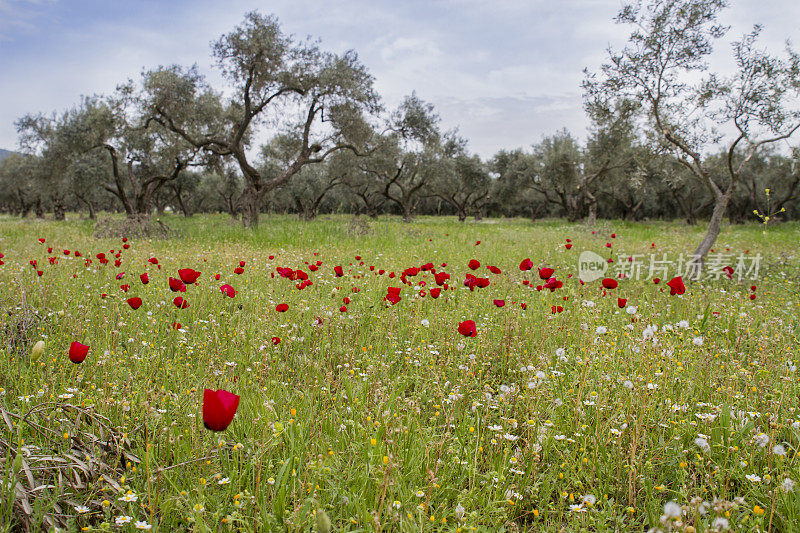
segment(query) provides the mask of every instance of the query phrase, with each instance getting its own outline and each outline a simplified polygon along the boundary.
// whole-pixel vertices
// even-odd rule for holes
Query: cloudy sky
[[[16,148],[15,119],[25,113],[59,111],[77,102],[81,94],[110,93],[119,82],[137,75],[143,68],[176,63],[187,65],[197,63],[212,81],[218,80],[209,55],[209,43],[241,22],[244,12],[255,9],[278,16],[288,34],[321,38],[323,48],[335,51],[355,49],[376,80],[376,87],[390,108],[415,89],[420,97],[435,104],[446,128],[458,127],[476,153],[487,157],[501,148],[527,147],[564,126],[581,137],[586,130],[580,87],[583,68],[597,69],[606,56],[606,47],[623,45],[629,30],[612,22],[622,0],[231,0],[222,2],[177,0],[0,0],[0,148]],[[800,3],[796,0],[733,0],[722,21],[732,26],[730,37],[738,37],[756,23],[763,24],[762,47],[779,51],[787,37],[800,44]],[[721,46],[712,66],[723,73],[731,70],[730,48]]]

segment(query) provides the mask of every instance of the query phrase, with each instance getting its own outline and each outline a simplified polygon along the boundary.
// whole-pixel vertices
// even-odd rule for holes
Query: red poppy
[[[558,306],[554,305],[552,306],[551,307],[551,313],[554,314],[560,313],[563,311],[563,307],[562,306]]]
[[[390,302],[392,306],[401,301],[400,292],[400,287],[387,287],[387,294],[384,298],[384,300]]]
[[[468,266],[471,270],[477,270],[480,266],[480,262],[477,260],[473,259],[469,261]]]
[[[69,358],[73,363],[78,364],[83,362],[88,354],[89,346],[82,344],[78,342],[72,342],[69,349]]]
[[[522,309],[525,310],[527,310],[527,304],[523,302],[523,303],[520,304]]]
[[[240,397],[237,395],[222,389],[218,390],[204,389],[202,412],[204,426],[211,431],[223,431],[230,425],[239,406]]]
[[[750,297],[750,300],[755,300],[756,298],[756,294],[752,293],[751,293],[749,297]]]
[[[732,279],[732,276],[734,272],[734,268],[730,266],[727,266],[722,269],[722,270],[726,275],[729,278],[727,279]]]
[[[181,325],[179,322],[173,322],[172,327],[172,329],[178,330],[181,329],[182,326]]]
[[[43,244],[46,241],[44,240],[46,239],[42,238],[37,239],[39,240],[39,242]]]
[[[627,299],[623,298],[618,298],[618,299],[617,303],[619,308],[624,308],[627,304]]]
[[[677,276],[666,283],[670,288],[670,295],[680,295],[685,293],[685,286],[681,277]]]
[[[190,268],[185,268],[183,269],[179,269],[178,272],[180,278],[185,284],[189,285],[194,283],[201,274],[201,272],[196,271]]]
[[[130,288],[128,284],[124,284],[120,286],[120,288],[122,291],[127,293],[129,289]]]
[[[505,304],[505,300],[499,299],[494,299],[493,302],[495,306],[500,308],[504,306]]]
[[[530,258],[526,258],[520,263],[519,268],[522,271],[528,271],[532,269],[533,267],[533,263],[531,259]]]
[[[347,307],[343,305],[339,309],[339,311],[343,313],[347,311]]]
[[[168,283],[169,283],[169,287],[172,292],[186,292],[187,288],[185,283],[182,280],[170,277]]]
[[[342,266],[335,266],[334,269],[335,277],[341,277],[344,275]]]
[[[280,344],[281,340],[279,337],[275,336],[274,335],[271,339],[271,341],[273,345],[277,345]]]
[[[140,275],[140,277],[141,283],[145,285],[149,283],[149,277],[147,273],[144,273]]]
[[[653,281],[654,285],[655,283],[656,285],[660,283],[660,278],[654,278]]]
[[[228,284],[225,284],[220,287],[220,289],[227,297],[234,298],[236,294],[236,292],[232,286]]]
[[[127,302],[132,309],[137,310],[142,304],[142,299],[139,297],[134,297],[127,299]]]
[[[540,267],[538,270],[540,279],[545,280],[547,280],[553,277],[554,272],[554,268],[544,267]]]
[[[442,289],[437,287],[430,290],[430,296],[435,299],[436,299],[440,296],[441,290]]]
[[[501,274],[501,269],[495,266],[487,266],[487,269],[494,274]]]
[[[558,280],[554,277],[552,277],[548,279],[547,280],[543,286],[543,288],[549,289],[553,291],[559,288],[563,287],[563,282],[559,280]]]
[[[244,270],[242,267],[236,267],[233,272],[235,273],[233,274],[239,275],[243,274]]]
[[[450,275],[448,273],[444,272],[439,272],[434,275],[437,285],[444,285],[447,280],[450,279]]]
[[[610,290],[617,288],[618,284],[619,283],[615,280],[611,278],[604,278],[602,281],[602,286],[607,289]]]
[[[288,304],[284,303],[283,303],[276,305],[276,311],[281,313],[286,312],[289,308]]]
[[[752,285],[750,288],[750,290],[754,292],[754,291],[758,290],[757,289],[756,285]]]
[[[477,337],[476,323],[472,320],[468,320],[463,322],[459,323],[458,332],[463,335],[469,337]]]
[[[189,303],[182,297],[178,296],[173,299],[173,304],[180,309],[185,309],[189,307]]]
[[[565,248],[569,250],[570,249],[571,249],[573,245],[571,243],[567,243],[566,245],[565,243]]]

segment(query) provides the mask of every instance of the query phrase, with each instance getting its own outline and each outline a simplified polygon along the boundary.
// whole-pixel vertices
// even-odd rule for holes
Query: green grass
[[[166,240],[131,239],[117,269],[109,250],[123,246],[119,239],[92,239],[93,224],[76,217],[63,223],[0,218],[0,305],[0,404],[12,420],[0,423],[3,528],[13,529],[9,480],[15,475],[9,446],[34,455],[66,456],[97,426],[86,427],[89,416],[102,416],[131,456],[113,457],[96,443],[85,461],[106,464],[115,477],[105,481],[94,471],[80,491],[55,486],[42,489],[31,515],[39,523],[57,500],[71,529],[133,531],[136,520],[162,531],[318,531],[316,514],[327,513],[336,531],[577,531],[708,530],[721,517],[736,531],[791,531],[800,521],[800,489],[786,492],[787,480],[800,481],[800,385],[789,361],[798,362],[798,224],[726,226],[717,243],[717,252],[763,257],[759,279],[689,282],[684,296],[670,296],[664,282],[625,280],[605,297],[600,282],[577,283],[577,256],[583,249],[614,256],[613,269],[634,254],[690,254],[704,228],[666,223],[601,222],[595,232],[559,221],[490,220],[463,224],[448,218],[423,218],[409,225],[387,217],[372,222],[368,235],[352,234],[349,217],[324,217],[309,223],[289,217],[266,217],[256,231],[246,231],[225,216],[165,219],[181,236]],[[203,388],[223,388],[242,396],[237,416],[225,432],[213,433],[203,428],[201,408]],[[409,277],[398,305],[387,306],[382,299],[404,269],[430,262],[451,275],[454,288],[436,300],[416,295],[436,285],[431,274]],[[187,266],[203,273],[184,295],[191,307],[178,310],[166,280]],[[491,278],[491,286],[472,292],[462,285],[470,258],[483,264],[474,274]],[[314,284],[301,290],[274,272],[278,266],[304,269]],[[26,308],[41,316],[28,325],[23,350],[8,345]],[[537,291],[539,265],[553,266],[563,289]],[[73,340],[91,345],[86,362],[72,365],[66,353]],[[468,318],[478,323],[476,338],[461,337],[456,326]],[[668,501],[683,507],[680,520],[663,517]],[[235,299],[224,298],[218,287],[227,282],[237,290]],[[124,300],[139,295],[145,303],[134,312]],[[522,273],[517,266],[529,256],[535,269]],[[627,298],[635,313],[618,308],[617,297]],[[102,267],[94,256],[104,251],[113,262]],[[43,354],[31,350],[38,339],[46,343]],[[334,278],[335,265],[344,265],[345,277]],[[114,525],[119,516],[133,517],[128,525]],[[274,311],[282,301],[291,306],[286,314]],[[503,274],[489,274],[485,265],[499,266]],[[149,272],[150,284],[139,283],[142,272]],[[36,259],[41,278],[27,263]],[[305,263],[323,262],[315,273]],[[120,500],[130,490],[137,501]],[[82,420],[69,405],[86,411]],[[244,274],[232,273],[245,260]],[[645,340],[648,325],[657,332]],[[157,256],[161,269],[147,262]]]

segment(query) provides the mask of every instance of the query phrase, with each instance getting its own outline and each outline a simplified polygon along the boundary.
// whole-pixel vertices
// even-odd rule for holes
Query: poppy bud
[[[37,358],[44,354],[45,344],[43,340],[38,340],[34,345],[31,352],[32,357]]]

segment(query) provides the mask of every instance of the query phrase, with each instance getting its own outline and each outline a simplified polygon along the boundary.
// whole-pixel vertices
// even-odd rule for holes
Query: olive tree
[[[669,149],[692,176],[706,187],[713,198],[713,209],[706,234],[695,250],[693,264],[700,267],[717,238],[731,197],[745,167],[761,147],[791,137],[800,127],[800,115],[797,110],[799,59],[790,49],[783,60],[755,47],[761,27],[755,26],[752,32],[733,44],[736,72],[728,77],[708,72],[708,60],[716,42],[726,35],[727,29],[719,23],[718,15],[727,5],[726,0],[637,0],[624,4],[615,21],[633,27],[626,46],[617,52],[609,48],[608,59],[601,67],[599,74],[588,74],[584,86],[588,101],[618,96],[642,103],[642,124],[652,139]],[[727,154],[723,172],[714,172],[707,163],[707,155],[711,148],[723,144]]]
[[[328,156],[343,150],[359,153],[365,149],[372,131],[365,120],[379,110],[378,98],[373,88],[373,79],[353,51],[338,54],[322,51],[315,43],[298,41],[283,33],[276,18],[250,11],[239,26],[213,43],[212,52],[231,97],[225,102],[195,70],[176,67],[162,68],[148,73],[153,100],[149,110],[153,120],[176,133],[192,145],[235,160],[247,182],[241,198],[242,219],[245,226],[257,226],[260,203],[268,192],[285,184],[306,165],[323,162]],[[290,135],[297,140],[292,158],[276,175],[264,176],[248,154],[253,139],[268,129]]]

